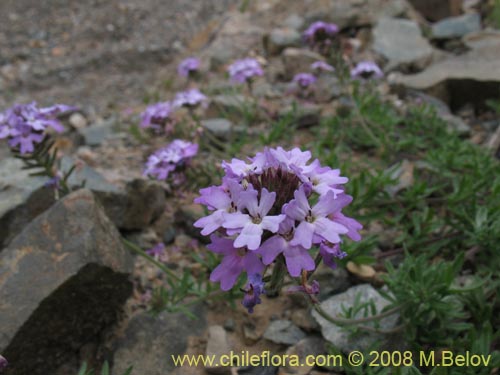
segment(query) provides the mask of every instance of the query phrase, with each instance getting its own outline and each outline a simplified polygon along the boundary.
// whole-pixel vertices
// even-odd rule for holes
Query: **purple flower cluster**
[[[174,172],[179,168],[185,166],[188,161],[197,154],[199,145],[182,140],[175,140],[167,146],[157,151],[148,158],[145,169],[144,174],[155,178],[158,180],[166,180],[170,173]]]
[[[196,88],[195,88],[177,93],[173,101],[169,101],[156,103],[149,106],[146,109],[141,115],[141,122],[140,124],[141,128],[151,128],[159,131],[163,128],[165,128],[173,123],[173,115],[178,108],[183,107],[194,108],[200,105],[205,106],[208,102],[208,98]]]
[[[205,105],[209,99],[197,89],[193,88],[182,92],[177,93],[175,97],[173,102],[174,106],[178,108],[183,106],[186,107],[191,108],[195,107],[199,105]]]
[[[382,71],[378,65],[374,62],[370,61],[360,61],[351,71],[351,78],[359,78],[368,79],[373,77],[376,78],[382,78],[384,75]]]
[[[321,21],[316,21],[309,26],[304,32],[303,37],[306,42],[311,45],[315,45],[333,39],[339,31],[338,25],[332,23],[328,23]]]
[[[0,139],[7,139],[10,147],[18,150],[22,155],[32,153],[35,149],[35,145],[42,142],[46,136],[46,132],[50,127],[57,132],[62,132],[64,129],[61,123],[57,120],[57,116],[62,113],[75,109],[76,108],[64,105],[56,105],[44,108],[39,108],[35,102],[28,104],[21,104],[15,105],[4,112],[0,114]]]
[[[293,81],[295,83],[301,88],[303,89],[308,87],[314,84],[317,80],[317,79],[313,74],[307,73],[299,73],[294,76]]]
[[[172,115],[175,109],[174,105],[168,101],[166,102],[162,102],[156,103],[147,107],[145,111],[141,115],[141,122],[140,124],[141,128],[152,128],[156,130],[159,130],[172,120]]]
[[[247,295],[244,301],[245,307],[254,306],[248,301],[257,301],[262,287],[254,275],[263,275],[264,268],[283,255],[289,275],[296,278],[306,271],[314,271],[315,263],[310,252],[313,248],[320,248],[319,253],[327,265],[335,266],[333,259],[345,255],[340,250],[341,235],[345,235],[355,241],[360,239],[359,230],[363,227],[355,220],[344,215],[341,210],[353,200],[345,193],[342,187],[349,179],[340,176],[340,170],[322,166],[317,159],[309,163],[312,154],[308,151],[304,152],[297,148],[287,151],[279,147],[275,149],[267,149],[246,161],[234,159],[230,162],[222,162],[225,173],[222,185],[203,188],[195,202],[206,206],[211,213],[195,222],[194,226],[201,229],[202,235],[210,235],[211,241],[208,249],[223,256],[221,264],[214,269],[210,277],[212,282],[219,282],[222,290],[231,290],[242,272],[248,275]]]
[[[177,71],[179,76],[184,77],[188,77],[193,74],[197,72],[199,70],[201,63],[199,59],[194,57],[190,57],[185,59],[178,65]]]
[[[256,59],[252,58],[244,58],[236,61],[229,66],[228,69],[229,74],[232,81],[240,83],[246,83],[253,79],[254,77],[258,76],[262,76],[264,73],[259,63]]]
[[[0,357],[0,372],[1,372],[7,368],[8,366],[8,362],[1,354]]]

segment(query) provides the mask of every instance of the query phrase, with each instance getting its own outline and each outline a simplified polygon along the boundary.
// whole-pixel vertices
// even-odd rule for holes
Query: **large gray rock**
[[[443,100],[454,110],[459,108],[467,103],[478,105],[490,98],[497,98],[500,91],[500,41],[496,44],[490,44],[473,50],[465,54],[443,60],[432,65],[422,72],[412,75],[392,74],[389,78],[391,84],[424,91]]]
[[[2,328],[0,336],[0,350],[11,363],[7,374],[48,374],[67,361],[72,361],[82,346],[89,344],[97,344],[98,337],[113,325],[132,290],[128,275],[132,268],[132,258],[122,245],[119,234],[93,195],[89,190],[82,189],[67,196],[37,218],[22,231],[0,255],[0,324]]]
[[[436,23],[432,27],[432,34],[435,39],[442,39],[459,38],[473,32],[479,31],[481,28],[481,19],[479,13],[470,13],[457,17],[453,17],[444,19]]]
[[[313,316],[320,325],[323,337],[344,352],[350,352],[356,350],[365,350],[376,341],[385,338],[378,334],[364,332],[351,338],[350,332],[343,328],[328,321],[320,315],[317,311],[313,311]],[[377,308],[377,312],[381,312],[383,308],[390,303],[385,299],[369,284],[363,284],[351,288],[344,293],[333,296],[321,303],[321,308],[328,314],[333,317],[340,316],[343,312],[343,308],[351,308],[359,294],[359,303],[366,303],[372,300]],[[380,320],[380,329],[388,330],[395,327],[399,316],[395,314]],[[354,318],[363,318],[363,311],[360,310]],[[374,322],[366,322],[364,325],[373,327]]]
[[[201,122],[202,127],[211,132],[218,138],[225,140],[227,140],[230,138],[233,127],[233,123],[225,118],[213,118],[209,119],[203,120]]]
[[[432,58],[433,50],[428,41],[423,37],[420,29],[417,23],[411,20],[390,18],[381,18],[372,32],[374,41],[373,50],[388,60],[388,69],[411,66],[413,67],[422,68],[429,64]]]
[[[205,313],[202,305],[197,305],[190,310],[198,319],[194,321],[182,313],[162,313],[156,317],[147,312],[143,312],[131,319],[123,334],[115,343],[114,364],[112,371],[112,375],[121,375],[128,367],[133,366],[134,373],[148,375],[163,375],[170,374],[174,367],[172,356],[183,354],[187,347],[188,338],[190,335],[197,336],[201,335],[206,327]]]

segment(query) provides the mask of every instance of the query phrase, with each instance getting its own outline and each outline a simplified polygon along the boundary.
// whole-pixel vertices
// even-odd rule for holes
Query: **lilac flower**
[[[258,200],[257,191],[253,190],[249,190],[241,193],[242,208],[245,208],[249,214],[238,212],[226,214],[225,213],[223,227],[227,229],[234,229],[238,230],[238,235],[234,242],[234,246],[239,247],[247,246],[249,250],[255,250],[261,245],[261,238],[264,230],[268,230],[272,233],[276,233],[279,228],[279,224],[285,219],[285,215],[267,216],[273,205],[276,197],[276,193],[270,193],[267,189],[263,188],[260,193],[260,200]]]
[[[327,23],[322,21],[318,21],[313,23],[305,30],[303,35],[304,39],[308,44],[313,45],[320,43],[333,38],[339,31],[338,25],[331,23]]]
[[[265,294],[264,283],[260,274],[250,274],[248,277],[248,281],[245,290],[245,295],[242,302],[243,306],[248,309],[248,313],[253,313],[253,309],[256,305],[261,303],[260,295]]]
[[[198,145],[196,144],[181,140],[175,140],[167,146],[157,151],[147,159],[144,175],[152,176],[159,180],[166,180],[170,173],[183,166],[194,156],[197,154],[198,149]]]
[[[27,154],[35,151],[36,144],[41,143],[44,139],[49,128],[53,129],[57,132],[62,132],[64,128],[61,123],[57,120],[56,116],[64,112],[75,109],[76,108],[64,105],[56,105],[44,108],[39,108],[35,102],[28,104],[21,104],[15,105],[0,115],[0,139],[7,138],[9,146],[15,149],[18,149],[21,154]]]
[[[147,107],[145,111],[141,115],[141,128],[152,128],[158,130],[172,120],[171,117],[175,109],[171,102],[162,102],[156,103]]]
[[[199,59],[194,57],[189,57],[185,59],[178,65],[177,71],[180,77],[188,77],[192,74],[198,71],[199,68],[201,63]]]
[[[176,107],[195,107],[199,105],[205,105],[209,99],[205,95],[201,93],[198,89],[194,88],[189,90],[177,93],[172,104]]]
[[[291,242],[292,245],[300,245],[306,248],[311,248],[313,241],[318,243],[317,239],[324,240],[334,243],[340,242],[340,234],[344,234],[348,232],[347,228],[341,224],[329,219],[327,216],[338,210],[340,199],[335,199],[334,193],[330,191],[327,194],[320,196],[317,204],[312,209],[306,195],[302,187],[294,193],[295,199],[290,202],[285,208],[285,212],[288,217],[300,222],[295,231],[294,237]]]
[[[315,83],[317,79],[313,74],[307,73],[299,73],[294,76],[293,81],[294,82],[303,89],[308,87]]]
[[[316,61],[310,65],[311,70],[315,71],[316,72],[334,72],[335,70],[335,68],[329,64],[323,61]]]
[[[0,372],[1,372],[7,368],[8,366],[8,362],[1,354],[0,357]]]
[[[319,252],[325,265],[329,266],[330,268],[335,269],[337,265],[333,259],[341,259],[348,255],[340,249],[340,244],[333,244],[321,243]]]
[[[308,250],[300,245],[293,245],[289,242],[293,239],[294,222],[290,219],[285,219],[280,225],[279,233],[265,241],[259,248],[257,252],[262,255],[262,260],[265,265],[270,265],[281,252],[284,255],[286,262],[287,269],[291,276],[296,277],[300,275],[302,270],[311,271],[315,269],[315,263],[308,251]]]
[[[311,152],[295,148],[289,151],[280,147],[265,150],[246,160],[235,159],[221,164],[225,172],[222,185],[203,188],[195,202],[206,206],[210,213],[195,222],[195,227],[200,228],[203,235],[211,235],[212,243],[209,250],[225,255],[222,261],[211,274],[211,281],[221,281],[221,289],[229,290],[244,270],[248,277],[246,295],[243,302],[250,312],[257,303],[259,293],[255,293],[256,286],[262,282],[252,278],[255,272],[262,276],[261,270],[279,260],[277,264],[270,268],[283,278],[283,268],[279,265],[284,263],[290,276],[303,278],[300,290],[309,294],[312,299],[319,289],[319,284],[306,285],[305,275],[317,267],[310,251],[319,246],[319,253],[327,265],[333,266],[334,260],[344,255],[338,246],[344,235],[354,240],[360,240],[359,230],[363,227],[357,221],[344,215],[341,210],[352,201],[341,186],[349,180],[341,176],[339,170],[324,166],[316,159],[311,162]],[[275,290],[276,284],[270,287]]]
[[[206,247],[216,253],[222,254],[224,256],[221,263],[213,270],[210,276],[210,280],[213,282],[219,282],[222,290],[227,291],[233,287],[240,274],[244,271],[249,275],[262,274],[264,266],[256,253],[245,248],[235,248],[231,239],[223,238],[212,235],[211,237],[212,243]]]
[[[360,61],[356,66],[356,67],[351,70],[351,78],[361,78],[365,79],[374,78],[382,78],[384,75],[382,71],[378,65],[374,62],[370,61]]]
[[[152,248],[145,251],[146,253],[157,260],[164,260],[166,256],[165,249],[165,245],[163,242],[159,242],[159,243],[152,247]]]
[[[237,60],[227,68],[232,81],[240,83],[244,83],[248,82],[252,79],[257,76],[262,76],[264,73],[259,63],[256,59],[252,58],[244,58],[246,59]]]

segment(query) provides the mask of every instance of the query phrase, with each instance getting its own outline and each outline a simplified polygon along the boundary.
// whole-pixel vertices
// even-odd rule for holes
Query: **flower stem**
[[[269,297],[277,297],[283,285],[286,272],[286,268],[284,258],[281,254],[277,259],[271,275],[270,285],[267,291],[266,295]]]

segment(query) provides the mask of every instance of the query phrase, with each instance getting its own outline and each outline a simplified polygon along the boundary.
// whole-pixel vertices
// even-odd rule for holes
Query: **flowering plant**
[[[307,43],[312,47],[323,47],[330,44],[335,37],[339,31],[339,27],[335,24],[321,21],[316,21],[309,26],[304,32],[303,37],[306,43]]]
[[[364,79],[375,78],[382,78],[384,75],[381,69],[375,62],[371,61],[361,61],[352,69],[350,73],[352,78],[360,78]]]
[[[272,292],[278,292],[287,270],[291,277],[300,277],[300,291],[316,295],[320,290],[317,284],[307,285],[310,274],[322,259],[329,267],[335,267],[335,259],[346,255],[340,250],[341,236],[345,235],[356,241],[360,239],[358,232],[362,227],[357,221],[344,215],[341,210],[353,200],[342,187],[349,179],[340,175],[340,170],[322,166],[317,159],[309,163],[312,153],[297,148],[287,151],[279,147],[258,153],[247,161],[236,159],[222,164],[225,174],[221,185],[201,189],[200,195],[195,202],[206,206],[211,213],[195,222],[194,226],[201,229],[201,234],[210,236],[211,244],[207,246],[210,251],[223,255],[222,261],[209,276],[211,281],[220,283],[221,289],[226,291],[232,288],[243,271],[247,274],[248,280],[244,305],[251,311],[254,305],[260,303],[259,295],[264,291],[263,278],[268,268],[275,262],[268,289]],[[311,255],[319,247],[315,261]]]
[[[198,145],[184,140],[176,139],[167,146],[158,150],[148,158],[144,172],[144,175],[152,177],[158,180],[166,180],[172,172],[174,174],[174,182],[179,182],[182,175],[178,172],[184,168],[191,158],[197,154],[198,150]]]
[[[184,77],[189,77],[197,73],[200,67],[201,63],[199,59],[195,57],[189,57],[185,59],[178,65],[177,71],[179,76]]]
[[[168,134],[173,121],[172,116],[176,108],[171,102],[167,101],[168,102],[161,102],[150,105],[142,112],[141,119],[140,128],[150,128],[156,131],[160,131],[164,130]]]
[[[229,76],[232,81],[240,83],[250,83],[253,78],[258,76],[262,76],[264,73],[259,63],[256,59],[252,58],[247,58],[243,59],[237,60],[228,67]]]

